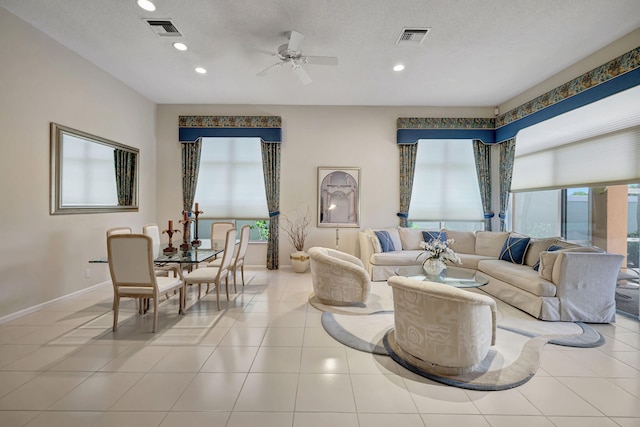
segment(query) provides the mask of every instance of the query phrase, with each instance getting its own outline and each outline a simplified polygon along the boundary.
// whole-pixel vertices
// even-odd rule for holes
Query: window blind
[[[640,181],[640,101],[640,87],[636,87],[558,116],[520,131],[516,137],[516,143],[511,192],[528,191],[583,186],[600,186],[629,183]]]
[[[201,157],[195,199],[199,204],[199,208],[204,211],[203,216],[207,218],[242,219],[251,219],[268,218],[268,213],[263,173],[260,138],[202,138]]]
[[[482,221],[483,217],[482,204],[479,190],[472,144],[472,140],[419,140],[409,216],[412,221]]]

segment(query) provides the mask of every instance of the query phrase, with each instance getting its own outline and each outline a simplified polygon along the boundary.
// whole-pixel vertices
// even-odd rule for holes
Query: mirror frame
[[[69,214],[105,213],[120,212],[131,212],[138,211],[139,167],[140,162],[139,155],[139,149],[118,143],[107,139],[51,122],[50,147],[51,152],[50,159],[51,184],[50,193],[50,215]],[[135,174],[133,204],[129,206],[90,206],[92,205],[63,206],[61,196],[62,182],[62,141],[65,134],[94,143],[135,153],[137,158]]]

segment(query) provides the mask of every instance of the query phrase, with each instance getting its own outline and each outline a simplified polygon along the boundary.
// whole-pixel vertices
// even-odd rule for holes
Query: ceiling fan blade
[[[295,31],[291,31],[290,34],[290,39],[288,45],[288,50],[291,51],[298,52],[301,50],[302,44],[304,40],[304,36],[300,33]]]
[[[336,57],[324,56],[305,56],[302,58],[306,63],[320,65],[325,65],[334,66],[338,65],[338,58]]]
[[[257,76],[265,76],[268,72],[272,70],[273,68],[282,66],[283,62],[278,62],[276,63],[271,65],[257,74]]]
[[[295,62],[294,63],[292,67],[292,68],[294,72],[301,82],[305,86],[311,83],[312,83],[312,79],[306,71],[299,63]]]

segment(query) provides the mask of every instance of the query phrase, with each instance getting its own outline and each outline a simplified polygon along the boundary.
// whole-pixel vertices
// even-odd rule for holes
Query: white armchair
[[[496,330],[496,303],[491,297],[442,284],[396,276],[388,278],[388,284],[393,288],[394,316],[395,330],[389,343],[396,354],[410,364],[428,372],[443,374],[463,374],[472,371],[487,355],[491,346],[495,344]]]
[[[366,302],[370,291],[370,282],[369,277],[360,259],[352,255],[332,249],[319,247],[312,247],[309,251],[312,280],[314,292],[319,301],[328,305],[348,305]]]

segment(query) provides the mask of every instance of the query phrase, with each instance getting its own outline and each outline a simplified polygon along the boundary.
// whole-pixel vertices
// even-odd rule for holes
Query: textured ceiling
[[[156,12],[145,12],[132,0],[0,0],[3,7],[157,103],[333,105],[476,106],[497,106],[632,31],[640,27],[640,0],[248,0],[155,0]],[[261,78],[255,75],[276,61],[268,54],[287,41],[286,32],[291,30],[304,34],[303,54],[337,56],[340,64],[335,67],[312,65],[305,66],[314,83],[304,87],[289,68],[281,67]],[[430,27],[431,31],[420,46],[399,46],[394,44],[405,27]],[[142,18],[170,19],[182,34],[182,38],[158,37]],[[189,51],[179,52],[170,45],[179,40],[188,45]],[[401,73],[392,72],[392,65],[402,62],[407,68]],[[200,75],[193,71],[196,66],[206,67],[208,74]]]

